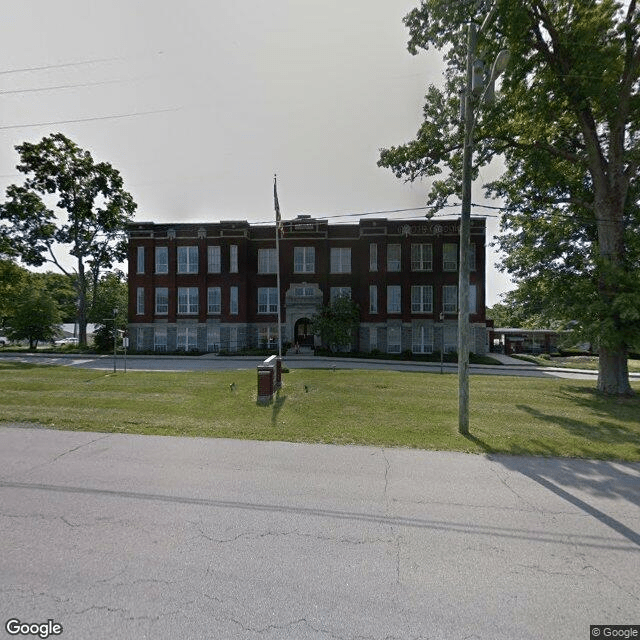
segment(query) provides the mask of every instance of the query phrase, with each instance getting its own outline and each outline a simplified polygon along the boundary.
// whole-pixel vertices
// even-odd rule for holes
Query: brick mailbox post
[[[271,401],[276,390],[282,388],[282,359],[274,355],[266,359],[262,364],[257,366],[258,402],[266,404]]]

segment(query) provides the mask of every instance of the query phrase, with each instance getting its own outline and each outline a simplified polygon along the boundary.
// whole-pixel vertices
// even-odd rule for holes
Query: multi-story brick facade
[[[320,307],[338,295],[348,295],[361,307],[360,333],[354,337],[353,349],[368,351],[426,353],[457,349],[457,310],[459,221],[365,219],[356,224],[331,224],[302,215],[285,223],[280,248],[282,342],[314,344],[309,328],[310,320]],[[188,224],[133,223],[129,227],[129,331],[132,349],[140,351],[196,350],[204,352],[274,345],[277,338],[277,299],[275,226],[252,225],[245,221],[227,221],[218,223]],[[485,315],[485,221],[474,218],[471,229],[470,320],[473,352],[483,353],[487,350]]]

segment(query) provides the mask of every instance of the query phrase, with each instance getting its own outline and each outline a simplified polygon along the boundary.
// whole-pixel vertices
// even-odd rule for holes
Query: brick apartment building
[[[310,333],[310,322],[315,313],[337,296],[348,296],[358,303],[361,312],[359,333],[354,337],[352,349],[366,351],[430,353],[457,350],[458,265],[459,221],[364,219],[357,224],[333,224],[304,215],[285,222],[280,247],[282,341],[311,346],[319,340]],[[197,224],[158,224],[143,222],[129,224],[129,325],[130,347],[138,351],[164,351],[191,350],[210,352],[277,345],[277,302],[275,226],[252,225],[245,220]],[[485,220],[473,218],[471,225],[470,265],[471,351],[478,354],[488,351],[485,315]]]

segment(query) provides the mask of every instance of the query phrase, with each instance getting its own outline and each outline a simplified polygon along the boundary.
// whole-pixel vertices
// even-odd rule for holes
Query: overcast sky
[[[303,213],[326,217],[424,206],[428,183],[406,184],[376,165],[380,149],[412,139],[420,126],[425,87],[442,79],[442,64],[437,52],[412,57],[406,50],[407,32],[401,20],[419,0],[183,0],[172,2],[161,0],[22,0],[3,5],[0,81],[0,190],[20,179],[14,145],[60,131],[93,154],[95,160],[108,162],[118,169],[138,205],[137,221],[210,221],[234,219],[273,220],[273,175],[277,172],[279,199],[284,219]],[[487,305],[494,304],[509,282],[493,267],[497,256],[489,248]],[[488,242],[497,229],[497,219],[488,217]],[[412,211],[387,217],[417,218],[425,212]],[[474,201],[481,200],[481,187],[476,184]],[[358,218],[334,218],[335,222],[354,221]]]

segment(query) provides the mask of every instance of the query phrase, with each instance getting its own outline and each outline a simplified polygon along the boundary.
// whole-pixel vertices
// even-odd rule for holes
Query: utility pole
[[[472,173],[474,117],[472,99],[473,71],[477,38],[477,26],[471,21],[468,26],[466,73],[466,83],[464,95],[464,132],[463,155],[462,193],[460,228],[459,266],[458,341],[458,367],[459,433],[465,435],[469,433],[469,338],[470,334],[469,313],[469,280],[470,276],[469,261]]]
[[[466,71],[466,81],[463,100],[463,121],[464,127],[460,237],[458,325],[459,415],[458,433],[465,435],[469,434],[469,351],[470,335],[469,306],[470,272],[469,265],[473,146],[473,135],[475,120],[473,97],[482,94],[478,103],[493,99],[495,80],[505,69],[510,56],[506,50],[500,51],[485,83],[483,64],[476,60],[477,34],[485,32],[495,17],[497,6],[493,3],[479,30],[473,21],[469,22],[468,29]]]

